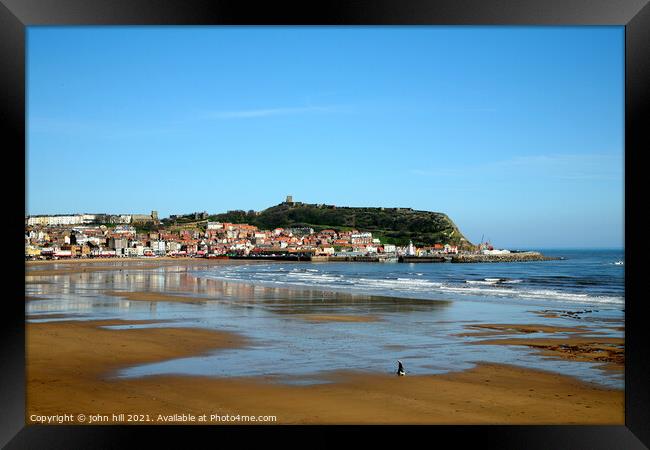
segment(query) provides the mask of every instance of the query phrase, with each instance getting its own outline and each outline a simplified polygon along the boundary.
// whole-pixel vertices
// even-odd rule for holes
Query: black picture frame
[[[634,200],[640,186],[641,155],[649,146],[647,118],[650,83],[650,7],[647,0],[451,0],[434,2],[423,0],[378,0],[288,4],[273,2],[254,4],[245,1],[193,0],[161,1],[133,0],[0,0],[0,108],[4,132],[4,155],[9,158],[8,172],[25,172],[25,43],[27,26],[50,25],[440,25],[625,25],[625,119],[625,215],[625,272],[626,286],[625,359],[625,426],[443,426],[417,427],[422,439],[435,443],[450,442],[478,444],[482,447],[542,449],[555,448],[632,449],[650,446],[649,366],[647,328],[644,323],[641,275],[630,269],[641,263],[642,251],[643,202]],[[160,443],[190,429],[195,438],[219,439],[234,438],[241,442],[249,437],[275,435],[280,430],[293,434],[297,427],[255,427],[255,434],[247,427],[223,427],[25,426],[25,355],[24,304],[19,296],[24,295],[24,251],[17,238],[24,226],[22,213],[17,211],[6,220],[10,267],[17,272],[3,281],[10,286],[5,300],[2,332],[0,399],[0,444],[9,448],[102,448],[124,446],[155,435]],[[300,434],[324,444],[328,438],[325,433],[334,430],[344,435],[334,438],[348,440],[350,427],[300,427]],[[406,444],[404,427],[367,427],[385,442],[392,437]],[[14,200],[16,210],[21,209],[15,181],[10,180],[5,188],[5,200]]]

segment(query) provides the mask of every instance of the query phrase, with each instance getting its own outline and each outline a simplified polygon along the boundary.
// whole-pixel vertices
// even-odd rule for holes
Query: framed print
[[[7,282],[15,290],[3,330],[3,444],[8,448],[111,447],[154,433],[166,441],[179,431],[245,440],[248,425],[263,435],[357,430],[388,438],[409,430],[504,448],[643,448],[648,445],[648,366],[639,263],[642,239],[637,182],[641,155],[648,142],[643,112],[647,111],[649,8],[645,1],[605,2],[350,2],[304,10],[281,5],[250,7],[232,2],[23,2],[2,0],[3,110],[12,173],[24,169],[24,245]]]

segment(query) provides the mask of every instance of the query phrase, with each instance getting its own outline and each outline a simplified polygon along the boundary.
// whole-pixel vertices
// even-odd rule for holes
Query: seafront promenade
[[[454,255],[426,256],[395,256],[380,254],[374,256],[364,255],[342,256],[338,255],[332,256],[312,255],[308,253],[302,254],[254,255],[236,255],[230,256],[226,255],[202,257],[171,257],[165,256],[158,257],[154,256],[148,257],[111,257],[65,258],[49,260],[28,261],[28,264],[58,263],[65,262],[122,261],[191,261],[214,260],[263,261],[276,261],[317,262],[321,263],[330,262],[411,263],[483,263],[544,261],[557,260],[562,258],[546,256],[539,252],[518,252],[505,254],[472,254],[466,253]]]

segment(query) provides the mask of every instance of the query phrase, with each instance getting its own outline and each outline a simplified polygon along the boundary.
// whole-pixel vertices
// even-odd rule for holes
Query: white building
[[[412,242],[413,241],[409,241],[409,244],[406,250],[406,256],[414,256],[416,255],[416,251],[415,247]]]
[[[387,253],[395,253],[396,251],[396,246],[392,244],[384,244],[384,252]]]
[[[500,250],[496,249],[492,250],[487,249],[483,249],[481,253],[485,255],[499,255],[512,253],[508,250],[504,250],[506,249]]]
[[[445,253],[451,254],[449,253],[457,254],[458,252],[458,247],[456,246],[452,246],[448,244],[445,244],[444,249]]]
[[[355,233],[351,234],[350,238],[352,244],[368,244],[372,242],[372,233],[368,232],[364,232],[362,233]]]
[[[91,255],[94,256],[104,257],[109,256],[115,256],[116,253],[115,250],[98,249],[95,249],[91,250]]]
[[[53,215],[49,216],[30,216],[27,221],[27,224],[31,226],[37,225],[44,226],[78,225],[83,223],[83,215]]]
[[[165,243],[166,247],[166,251],[169,252],[179,252],[181,249],[181,244],[177,242],[173,241],[169,241]]]
[[[139,256],[137,248],[129,247],[125,248],[123,250],[125,256],[132,257]]]
[[[154,240],[150,241],[150,247],[153,253],[158,254],[165,254],[166,252],[166,245],[165,241],[157,241]]]
[[[123,238],[110,238],[108,242],[109,249],[110,248],[114,250],[120,250],[127,247],[128,245],[128,240]]]

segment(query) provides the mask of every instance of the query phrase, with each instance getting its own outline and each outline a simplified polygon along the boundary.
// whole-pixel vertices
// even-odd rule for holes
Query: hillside
[[[416,246],[432,245],[436,243],[448,243],[466,246],[471,244],[464,237],[458,228],[447,215],[439,212],[417,211],[410,208],[387,208],[349,207],[285,202],[259,212],[231,211],[227,213],[210,216],[209,220],[236,223],[246,223],[257,226],[261,229],[271,229],[279,227],[310,227],[317,231],[325,229],[345,230],[356,229],[364,231],[370,231],[384,243],[406,245],[411,239]]]

